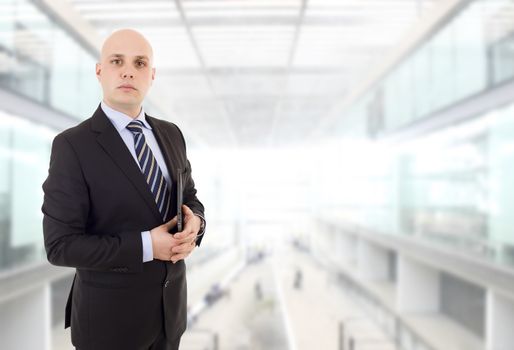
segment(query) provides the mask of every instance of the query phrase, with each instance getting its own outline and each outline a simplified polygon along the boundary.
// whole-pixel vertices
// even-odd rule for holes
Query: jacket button
[[[166,288],[168,286],[169,282],[169,280],[166,280],[164,287]]]

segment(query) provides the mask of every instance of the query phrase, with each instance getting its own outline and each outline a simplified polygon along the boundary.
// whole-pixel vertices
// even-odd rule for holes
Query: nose
[[[124,72],[120,75],[122,75],[122,78],[125,78],[123,79],[128,78],[133,79],[134,78],[134,74],[131,72]]]

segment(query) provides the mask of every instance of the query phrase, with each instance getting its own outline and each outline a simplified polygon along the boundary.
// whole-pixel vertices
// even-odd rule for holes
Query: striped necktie
[[[136,120],[131,122],[127,125],[127,129],[133,132],[136,155],[142,171],[152,193],[160,213],[165,221],[167,217],[170,204],[170,192],[167,183],[159,166],[151,150],[146,141],[143,131],[143,122]]]

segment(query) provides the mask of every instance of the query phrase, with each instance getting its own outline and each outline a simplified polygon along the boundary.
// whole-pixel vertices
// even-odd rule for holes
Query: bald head
[[[136,31],[131,29],[123,29],[114,32],[106,38],[101,50],[100,62],[96,64],[96,74],[98,79],[102,86],[103,92],[103,99],[110,107],[122,112],[132,117],[137,116],[141,108],[141,105],[155,77],[155,68],[153,68],[153,51],[150,44],[143,35]]]
[[[112,54],[115,54],[127,49],[129,47],[141,53],[145,53],[148,57],[149,61],[153,66],[153,50],[150,44],[142,34],[132,29],[121,29],[112,33],[107,37],[102,46],[100,60],[103,62],[105,58]]]

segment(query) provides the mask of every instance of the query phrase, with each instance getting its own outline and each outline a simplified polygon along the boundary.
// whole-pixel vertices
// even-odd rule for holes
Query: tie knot
[[[136,120],[129,123],[126,128],[132,132],[133,134],[142,133],[143,125],[142,121]]]

